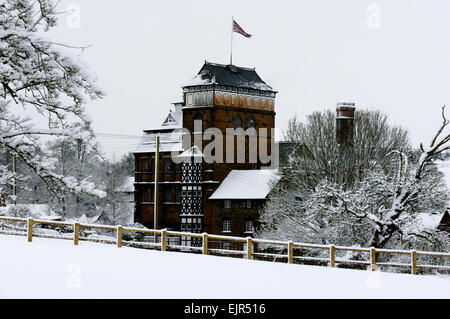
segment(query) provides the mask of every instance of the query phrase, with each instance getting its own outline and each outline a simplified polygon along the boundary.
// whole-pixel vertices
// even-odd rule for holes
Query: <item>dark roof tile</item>
[[[218,64],[205,61],[205,63],[199,71],[197,76],[183,86],[183,87],[198,85],[202,80],[206,84],[211,84],[213,83],[226,86],[238,87],[251,89],[255,89],[276,92],[273,88],[265,83],[256,72],[254,68],[253,69],[229,65]]]

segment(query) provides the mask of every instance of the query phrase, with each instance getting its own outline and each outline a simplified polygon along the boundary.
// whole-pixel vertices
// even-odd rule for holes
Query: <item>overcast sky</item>
[[[181,84],[196,75],[205,60],[225,64],[229,63],[232,16],[252,38],[246,38],[234,32],[233,38],[233,65],[254,67],[263,80],[278,91],[276,103],[276,126],[282,129],[295,113],[303,121],[306,115],[316,110],[334,109],[338,101],[355,102],[357,107],[379,109],[387,113],[392,123],[409,129],[412,141],[416,145],[421,141],[428,142],[441,121],[440,106],[450,103],[450,38],[449,1],[362,1],[326,1],[220,1],[62,0],[59,6],[61,10],[75,7],[80,9],[79,28],[69,14],[60,15],[59,26],[48,35],[71,45],[92,45],[80,57],[91,66],[107,96],[102,100],[90,103],[87,108],[97,132],[130,135],[141,135],[142,131],[160,123],[173,102],[181,98]],[[125,150],[137,140],[123,138],[116,140],[117,150]]]

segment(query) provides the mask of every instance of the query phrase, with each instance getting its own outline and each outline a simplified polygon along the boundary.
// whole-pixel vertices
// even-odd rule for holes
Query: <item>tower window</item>
[[[194,119],[194,133],[197,133],[202,132],[202,117],[199,115],[197,115]]]
[[[231,200],[229,199],[225,199],[224,202],[224,208],[228,208],[227,209],[231,208]]]
[[[142,160],[142,170],[144,171],[148,170],[148,159],[147,157],[143,157]]]
[[[188,94],[186,95],[187,97],[187,105],[191,106],[192,104],[193,106],[193,94]]]
[[[171,202],[172,200],[172,190],[171,188],[167,188],[165,191],[165,201],[167,202]]]
[[[225,105],[229,105],[230,103],[230,98],[228,93],[224,93],[223,96],[223,104]]]
[[[165,158],[164,161],[164,170],[165,172],[169,172],[171,171],[171,167],[172,161],[170,158]]]
[[[233,116],[233,125],[234,129],[236,129],[242,127],[242,124],[241,119],[238,115],[234,115],[236,116]]]
[[[246,202],[246,208],[248,209],[252,208],[252,201],[249,199],[247,199]]]
[[[247,119],[247,128],[255,128],[256,126],[256,122],[254,118],[250,116]]]
[[[215,104],[220,105],[222,102],[222,95],[220,93],[216,93],[215,96]]]
[[[148,189],[144,189],[143,192],[143,196],[142,201],[145,202],[150,202],[151,200],[151,190],[150,188]]]
[[[195,103],[194,101],[195,105],[200,105],[200,101],[201,97],[200,98],[200,93],[195,93]]]

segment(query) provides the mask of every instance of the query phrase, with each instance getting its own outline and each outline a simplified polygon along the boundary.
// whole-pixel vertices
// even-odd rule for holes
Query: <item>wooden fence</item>
[[[364,266],[373,271],[380,266],[405,267],[410,268],[412,274],[417,274],[417,269],[425,269],[450,270],[450,266],[417,264],[418,256],[428,256],[444,258],[450,258],[450,253],[410,250],[412,251],[372,248],[349,247],[330,245],[323,245],[259,239],[248,237],[239,237],[216,235],[204,233],[194,233],[171,231],[164,229],[160,230],[133,228],[117,226],[62,222],[58,221],[37,220],[30,218],[6,217],[0,217],[0,234],[20,235],[27,236],[28,241],[32,242],[33,237],[73,240],[74,245],[78,245],[80,241],[90,241],[114,244],[118,247],[127,246],[156,248],[164,251],[171,249],[177,250],[196,251],[203,254],[239,255],[248,259],[254,259],[258,257],[278,259],[285,259],[290,264],[300,261],[326,264],[331,267],[336,267],[336,264],[358,264]],[[32,233],[34,224],[68,227],[73,228],[73,235],[67,236]],[[115,238],[93,238],[80,236],[81,229],[95,229],[115,232]],[[377,262],[377,256],[383,254],[409,255],[409,263]],[[123,239],[123,232],[141,233],[153,235],[155,242],[127,241]],[[315,257],[294,255],[294,248],[301,249],[316,249],[327,252],[327,257]],[[339,251],[355,252],[368,254],[368,260],[350,260],[339,259],[337,255]],[[242,249],[220,249],[209,247],[208,243],[215,241],[221,241],[238,243]],[[201,244],[197,247],[170,243],[169,237],[196,239]],[[267,247],[276,247],[280,250],[287,251],[283,254],[277,253],[258,252],[254,251],[257,244]],[[1,221],[22,223],[26,223],[26,228],[11,227],[14,231],[4,230],[5,226]]]

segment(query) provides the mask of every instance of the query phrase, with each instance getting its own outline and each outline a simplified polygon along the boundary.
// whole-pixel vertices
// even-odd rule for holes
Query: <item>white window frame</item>
[[[222,232],[225,233],[230,233],[231,231],[231,219],[224,219],[222,223]]]
[[[252,220],[246,220],[245,223],[245,233],[254,233],[254,221]],[[251,227],[248,226],[252,225],[251,226]]]

